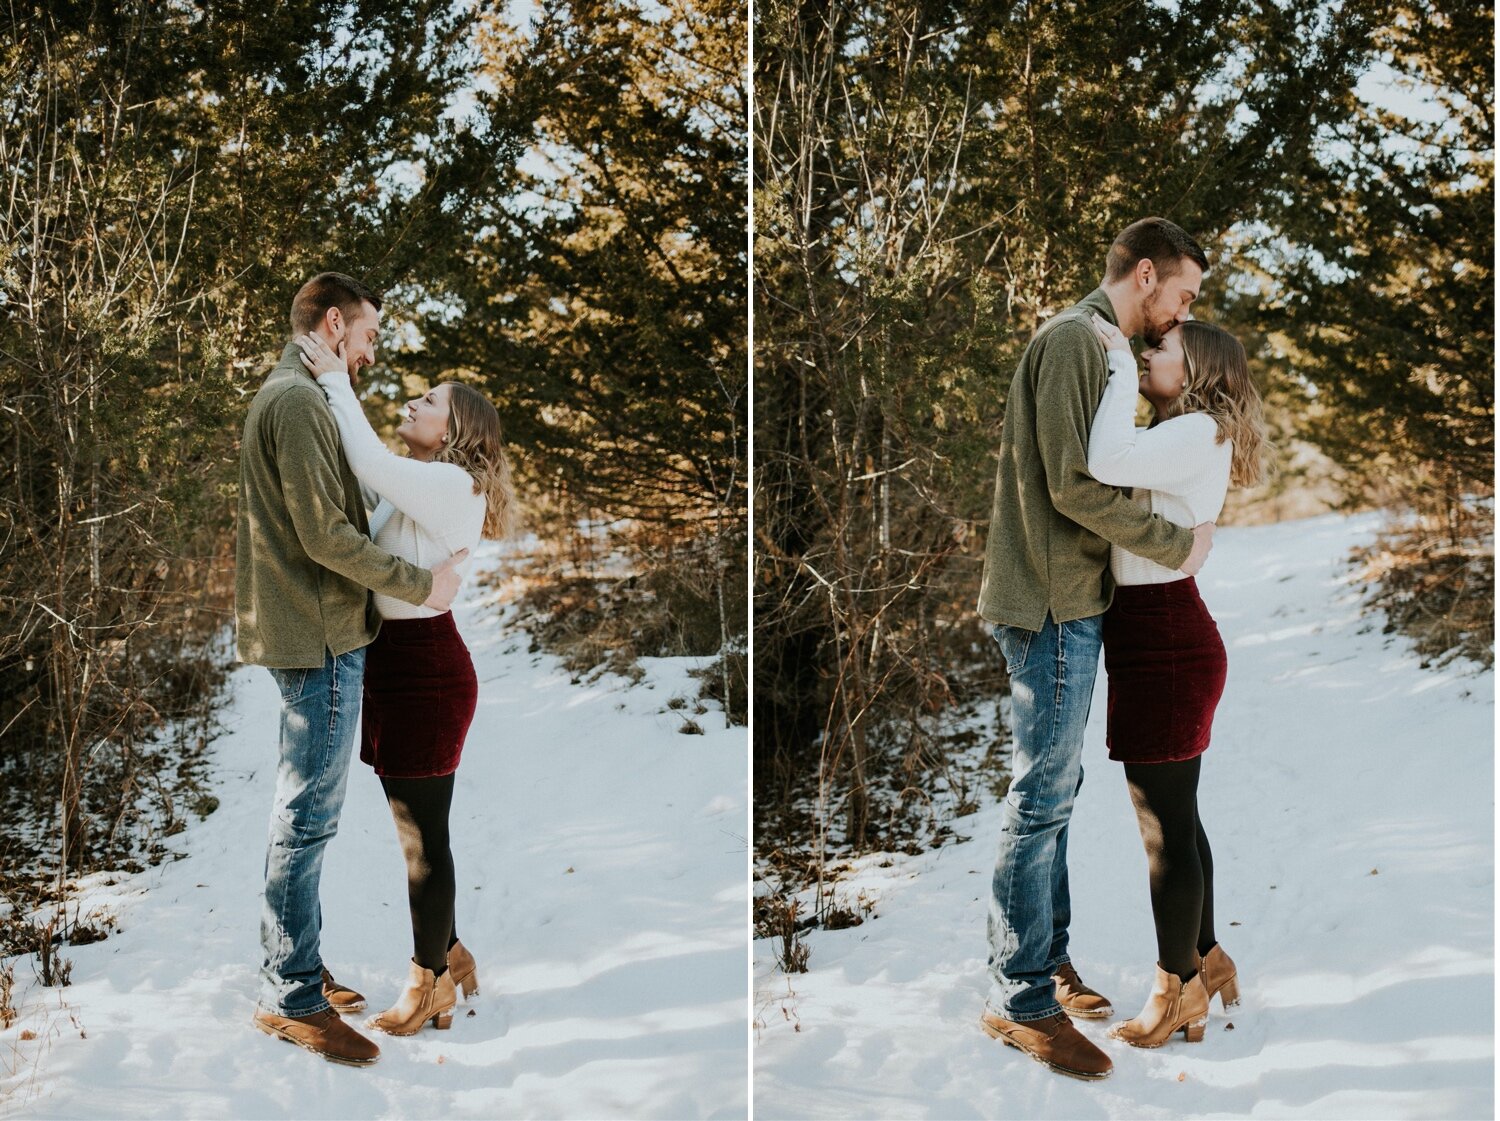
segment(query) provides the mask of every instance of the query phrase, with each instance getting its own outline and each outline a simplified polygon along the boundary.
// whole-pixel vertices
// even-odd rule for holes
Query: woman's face
[[[1186,374],[1185,356],[1182,346],[1182,333],[1180,328],[1173,328],[1164,335],[1160,344],[1143,351],[1142,357],[1147,369],[1140,379],[1140,393],[1154,405],[1164,407],[1174,401],[1181,394]]]
[[[448,428],[450,385],[444,384],[409,402],[406,408],[404,421],[395,431],[404,441],[415,457],[429,458],[442,448]]]

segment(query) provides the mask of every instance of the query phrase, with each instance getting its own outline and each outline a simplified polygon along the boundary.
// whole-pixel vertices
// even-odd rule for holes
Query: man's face
[[[1154,273],[1155,280],[1143,303],[1143,318],[1142,337],[1150,347],[1159,347],[1167,332],[1176,326],[1191,319],[1190,305],[1198,296],[1202,278],[1202,268],[1188,257],[1179,260],[1177,272],[1165,279]]]
[[[366,366],[373,365],[380,327],[380,311],[367,301],[362,301],[356,317],[342,321],[342,332],[337,332],[334,342],[335,349],[341,341],[345,348],[344,353],[351,384],[358,384],[360,370]]]

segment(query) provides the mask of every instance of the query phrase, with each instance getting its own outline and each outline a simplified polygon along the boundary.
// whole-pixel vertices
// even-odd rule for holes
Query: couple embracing
[[[250,404],[241,447],[236,590],[238,659],[268,668],[281,694],[279,756],[269,833],[261,924],[263,959],[255,1027],[335,1061],[358,1066],[376,1062],[380,1049],[339,1017],[366,1008],[365,997],[336,981],[321,957],[319,883],[324,849],[337,831],[361,709],[360,759],[380,778],[405,858],[414,949],[405,990],[366,1026],[396,1036],[449,1025],[460,987],[466,998],[479,990],[475,958],[458,939],[454,921],[455,877],[447,827],[455,775],[477,700],[477,677],[449,610],[480,538],[501,538],[512,520],[514,496],[497,410],[481,393],[461,383],[444,383],[409,403],[398,431],[409,455],[391,453],[371,428],[353,389],[362,369],[373,364],[380,331],[381,297],[351,276],[329,272],[311,278],[295,293],[290,316],[293,336]]]
[[[1149,217],[1126,228],[1109,248],[1102,286],[1043,325],[1027,345],[1008,394],[979,609],[1007,660],[1013,705],[1014,759],[989,910],[989,993],[981,1023],[986,1032],[1064,1074],[1098,1080],[1112,1071],[1111,1058],[1073,1026],[1070,1018],[1103,1019],[1114,1013],[1109,1000],[1084,984],[1069,956],[1068,824],[1083,777],[1083,743],[1101,648],[1108,677],[1107,741],[1109,757],[1122,764],[1146,852],[1158,958],[1144,1010],[1108,1034],[1137,1047],[1158,1047],[1180,1031],[1188,1041],[1201,1041],[1213,995],[1226,1007],[1238,1000],[1237,968],[1215,938],[1211,849],[1196,805],[1200,767],[1227,672],[1226,649],[1193,579],[1206,560],[1228,487],[1258,482],[1263,434],[1261,410],[1242,346],[1226,331],[1190,318],[1209,260],[1201,247],[1175,223]],[[1137,397],[1144,396],[1155,414],[1149,428],[1135,428]],[[1139,334],[1147,342],[1141,374],[1127,340]]]

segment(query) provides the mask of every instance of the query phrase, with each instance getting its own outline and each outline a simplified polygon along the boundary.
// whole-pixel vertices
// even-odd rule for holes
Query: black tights
[[[440,975],[447,970],[447,950],[458,940],[454,922],[455,878],[449,838],[448,820],[455,775],[430,778],[380,778],[391,811],[407,867],[409,905],[413,936],[415,963]]]
[[[1185,981],[1198,969],[1198,958],[1215,945],[1213,922],[1212,853],[1197,813],[1196,796],[1201,757],[1178,762],[1143,764],[1125,763],[1125,774],[1148,859],[1151,899],[1161,968]]]

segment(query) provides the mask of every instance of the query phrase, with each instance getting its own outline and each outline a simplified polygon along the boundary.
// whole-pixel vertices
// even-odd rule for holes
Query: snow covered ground
[[[1383,638],[1377,620],[1362,617],[1343,562],[1351,546],[1372,536],[1379,518],[1330,516],[1302,522],[1221,531],[1199,584],[1229,647],[1230,679],[1203,768],[1200,809],[1216,857],[1217,933],[1239,968],[1242,1005],[1224,1016],[1216,1002],[1204,1043],[1140,1051],[1104,1037],[1109,1021],[1078,1025],[1115,1060],[1114,1075],[1096,1084],[1071,1080],[984,1036],[977,1025],[986,985],[984,919],[1000,815],[994,804],[956,824],[968,841],[916,857],[871,855],[840,886],[848,898],[875,896],[877,918],[851,930],[812,933],[809,973],[787,977],[776,971],[769,942],[756,942],[756,1118],[1488,1118],[1494,1116],[1493,675],[1465,664],[1424,671],[1404,640]],[[1104,754],[1102,666],[1085,756],[1087,776],[1070,831],[1071,953],[1085,980],[1114,1000],[1117,1020],[1139,1010],[1149,990],[1155,957],[1143,855],[1120,769]]]
[[[685,718],[663,708],[672,697],[697,695],[687,659],[649,659],[646,682],[629,689],[618,677],[579,685],[549,656],[527,654],[528,636],[495,614],[486,595],[466,590],[457,612],[481,681],[479,706],[459,774],[452,816],[459,893],[456,926],[478,960],[482,990],[468,1015],[462,1001],[451,1030],[402,1039],[376,1035],[383,1057],[369,1070],[335,1065],[251,1028],[259,961],[258,908],[276,752],[277,693],[264,669],[240,668],[216,753],[220,809],[171,841],[187,858],[108,885],[97,876],[80,896],[82,912],[114,913],[122,931],[102,943],[62,950],[73,963],[71,987],[44,990],[18,965],[19,1022],[0,1034],[0,1115],[34,1118],[531,1118],[741,1118],[747,1113],[747,737],[717,710],[693,717],[705,735],[679,734]],[[328,849],[323,874],[324,958],[340,980],[365,992],[376,1011],[398,995],[411,950],[402,860],[377,780],[355,758],[339,834]],[[493,546],[477,560],[496,563]]]

